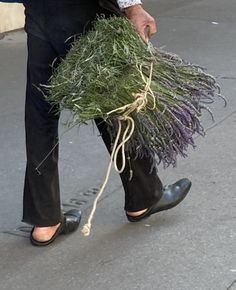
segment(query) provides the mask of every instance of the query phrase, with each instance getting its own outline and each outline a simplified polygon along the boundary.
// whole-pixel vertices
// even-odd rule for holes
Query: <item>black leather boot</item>
[[[163,194],[160,200],[155,204],[149,208],[142,214],[138,216],[133,217],[135,216],[128,215],[126,212],[127,219],[131,222],[137,222],[142,220],[148,217],[153,214],[161,211],[170,209],[174,207],[180,203],[186,196],[190,189],[191,185],[191,181],[186,178],[184,178],[171,185],[166,186],[163,190]]]

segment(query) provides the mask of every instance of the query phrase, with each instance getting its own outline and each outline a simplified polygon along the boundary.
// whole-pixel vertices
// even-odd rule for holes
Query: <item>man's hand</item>
[[[151,36],[157,32],[157,26],[155,21],[153,17],[143,9],[141,5],[135,5],[129,7],[125,9],[125,14],[129,20],[133,23],[137,31],[140,35],[141,37],[144,41],[148,42]]]

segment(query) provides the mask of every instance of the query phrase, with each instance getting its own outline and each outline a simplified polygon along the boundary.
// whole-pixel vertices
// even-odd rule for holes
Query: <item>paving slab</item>
[[[137,224],[128,224],[123,209],[123,199],[124,195],[119,178],[114,170],[104,195],[99,203],[94,222],[91,236],[86,238],[79,231],[72,235],[58,239],[54,244],[44,249],[31,247],[28,239],[30,227],[20,222],[22,209],[22,195],[25,161],[23,121],[26,59],[26,37],[23,31],[7,34],[0,41],[0,147],[0,289],[41,290],[49,289],[116,290],[137,289],[146,290],[236,290],[236,195],[235,191],[236,163],[235,151],[236,139],[236,112],[235,85],[236,73],[235,52],[236,42],[235,21],[236,5],[235,0],[167,0],[145,0],[145,5],[159,21],[159,34],[152,39],[155,44],[175,53],[188,60],[207,68],[208,72],[216,76],[228,101],[228,106],[223,108],[223,103],[219,100],[211,107],[215,116],[215,124],[206,113],[203,118],[204,125],[208,128],[206,138],[196,138],[197,148],[189,151],[188,159],[179,159],[177,168],[159,169],[160,176],[164,183],[169,183],[186,176],[192,180],[193,185],[190,193],[184,202],[173,210],[161,213]],[[103,181],[109,157],[96,131],[91,124],[77,129],[63,135],[65,128],[61,124],[60,166],[62,203],[65,210],[76,206],[84,211],[82,223],[86,222],[96,190]],[[67,116],[63,114],[62,121]]]

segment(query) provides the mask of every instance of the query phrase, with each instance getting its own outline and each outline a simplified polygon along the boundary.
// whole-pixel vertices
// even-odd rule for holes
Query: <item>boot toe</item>
[[[146,212],[141,215],[136,217],[131,216],[126,213],[127,219],[131,222],[137,222],[143,220],[143,219],[148,217],[153,214],[158,212],[170,209],[178,205],[186,196],[190,189],[192,184],[190,180],[186,178],[184,178],[171,185],[166,186],[163,190],[163,194],[160,200],[152,206],[148,208]]]
[[[186,196],[190,189],[192,184],[190,180],[186,178],[183,178],[175,183],[164,188],[162,197],[160,201],[154,206],[153,211],[155,211],[155,212],[169,209],[179,204]]]

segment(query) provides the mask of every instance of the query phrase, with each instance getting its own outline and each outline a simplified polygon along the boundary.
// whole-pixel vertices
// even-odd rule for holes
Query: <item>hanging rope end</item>
[[[89,236],[90,234],[91,228],[91,224],[88,223],[84,225],[82,230],[80,231],[82,232],[84,236]]]

